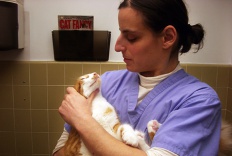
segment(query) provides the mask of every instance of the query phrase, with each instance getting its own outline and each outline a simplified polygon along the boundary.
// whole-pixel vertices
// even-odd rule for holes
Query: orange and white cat
[[[133,129],[130,125],[126,124],[121,124],[116,112],[112,105],[108,103],[104,97],[102,96],[100,90],[92,102],[92,115],[109,134],[128,145],[139,148],[145,151],[150,148],[146,143],[144,139],[144,135],[143,133]],[[81,155],[86,156],[90,156],[92,155],[87,149],[83,143],[77,131],[71,128],[67,142],[65,143],[64,150],[65,156],[76,156]],[[80,94],[88,98],[93,91],[100,88],[101,81],[100,76],[96,73],[91,73],[78,78],[74,87]],[[219,156],[224,156],[232,150],[232,126],[224,121],[222,122],[220,143]],[[152,120],[148,122],[147,126],[149,137],[152,140],[161,125],[158,121]]]
[[[117,139],[123,142],[128,145],[139,148],[145,151],[146,150],[150,148],[146,143],[144,139],[144,134],[141,132],[134,130],[130,125],[126,124],[121,124],[119,120],[116,112],[112,105],[108,103],[104,97],[102,96],[100,90],[92,102],[92,115],[95,120],[99,122],[102,127],[110,134]],[[93,91],[100,88],[101,81],[100,76],[96,73],[92,73],[79,77],[74,87],[79,93],[87,98],[88,98]],[[91,154],[87,149],[83,143],[77,131],[76,130],[71,128],[71,130],[67,141],[64,147],[64,150],[65,156],[76,156],[78,155],[91,156]],[[150,127],[151,133],[155,133],[152,127],[151,129]],[[151,123],[150,126],[152,126]]]

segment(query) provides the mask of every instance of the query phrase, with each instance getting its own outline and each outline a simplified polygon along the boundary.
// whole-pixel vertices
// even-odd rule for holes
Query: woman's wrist
[[[74,122],[72,126],[80,133],[82,133],[82,132],[86,133],[87,130],[94,127],[92,127],[93,124],[92,123],[97,121],[90,115],[84,115],[82,118],[75,122]]]

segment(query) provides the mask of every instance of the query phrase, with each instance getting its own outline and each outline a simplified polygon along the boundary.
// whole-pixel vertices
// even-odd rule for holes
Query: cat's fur
[[[149,149],[149,147],[145,142],[144,138],[144,134],[141,132],[133,130],[133,129],[130,125],[126,124],[121,124],[119,120],[116,112],[112,105],[107,102],[105,98],[103,98],[100,91],[99,91],[97,95],[95,97],[92,102],[92,115],[101,126],[110,134],[119,140],[131,146],[141,148],[139,149],[145,150]],[[64,150],[65,156],[75,156],[79,155],[90,156],[92,155],[87,149],[83,143],[78,133],[75,129],[71,128],[71,132],[70,133],[67,141],[64,147]],[[92,73],[80,77],[77,81],[74,88],[82,95],[88,98],[92,92],[100,87],[100,76],[96,73]]]
[[[131,146],[140,148],[145,151],[150,148],[146,143],[144,139],[144,133],[134,130],[133,130],[131,126],[127,124],[121,124],[119,120],[116,112],[112,105],[107,102],[105,98],[103,98],[100,91],[96,96],[92,102],[92,115],[103,127],[106,131],[119,140]],[[83,143],[79,135],[75,129],[71,128],[71,132],[69,133],[69,137],[64,147],[65,156],[77,156],[79,155],[90,156],[92,155],[87,149]],[[100,76],[96,73],[92,73],[79,77],[74,87],[80,94],[88,98],[93,91],[100,88]],[[221,133],[219,149],[219,156],[225,156],[229,154],[226,154],[232,151],[232,126],[228,123],[223,120],[221,128]],[[158,121],[154,120],[150,120],[147,125],[148,133],[151,140],[153,140],[154,137],[161,125]]]

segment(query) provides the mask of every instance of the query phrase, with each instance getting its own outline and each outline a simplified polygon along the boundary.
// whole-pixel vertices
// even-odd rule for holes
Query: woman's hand
[[[68,87],[67,90],[67,94],[65,95],[60,107],[59,108],[59,112],[61,116],[65,121],[66,122],[72,126],[77,128],[79,124],[81,124],[84,119],[90,117],[91,117],[92,113],[91,111],[92,101],[97,93],[98,93],[98,90],[94,91],[90,96],[88,99],[87,99],[81,95],[72,87]]]
[[[127,145],[113,137],[92,117],[91,107],[92,101],[97,93],[98,93],[98,90],[92,93],[88,99],[86,99],[78,93],[77,93],[75,89],[71,87],[69,87],[60,107],[59,106],[59,111],[63,119],[69,124],[77,130],[86,146],[93,155],[109,155],[113,156],[124,155],[124,156],[129,155],[127,156],[136,155],[141,155],[145,156],[146,154],[145,152],[136,148]],[[62,154],[63,150],[57,152],[57,155]],[[111,148],[114,147],[116,148]]]

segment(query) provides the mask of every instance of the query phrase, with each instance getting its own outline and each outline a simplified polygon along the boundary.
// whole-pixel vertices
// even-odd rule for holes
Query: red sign
[[[59,30],[93,30],[93,25],[94,19],[93,21],[93,16],[64,16],[60,15],[59,14],[58,19]]]

